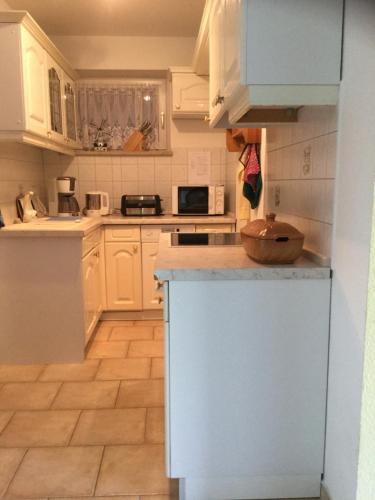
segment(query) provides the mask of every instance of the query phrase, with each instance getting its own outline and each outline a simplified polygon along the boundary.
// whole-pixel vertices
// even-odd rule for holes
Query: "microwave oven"
[[[173,215],[224,215],[224,185],[174,185],[172,188],[172,211]]]

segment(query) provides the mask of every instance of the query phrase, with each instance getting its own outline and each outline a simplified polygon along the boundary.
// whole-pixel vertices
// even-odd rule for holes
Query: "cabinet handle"
[[[156,290],[160,290],[163,286],[163,282],[162,282],[158,280],[155,283],[155,288]]]
[[[161,123],[161,128],[164,129],[165,129],[165,114],[163,111],[160,113]]]
[[[52,134],[51,133],[49,130],[47,133],[47,137],[49,137],[50,138]]]
[[[136,254],[138,251],[138,247],[139,246],[135,245],[134,244],[133,249],[134,254]]]
[[[219,104],[222,104],[224,101],[224,96],[220,96],[220,91],[215,97],[213,100],[212,105],[212,107],[214,107]]]
[[[179,110],[181,108],[180,104],[176,104],[175,107],[175,108]]]
[[[164,301],[165,300],[161,297],[158,297],[158,304],[162,304]]]

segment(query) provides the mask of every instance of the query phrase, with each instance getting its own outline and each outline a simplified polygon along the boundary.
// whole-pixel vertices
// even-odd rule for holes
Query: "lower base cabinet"
[[[107,309],[110,310],[137,311],[142,309],[142,275],[141,244],[138,242],[107,242],[105,246],[106,279],[107,297]]]
[[[142,243],[142,279],[143,309],[148,310],[162,310],[162,296],[161,285],[159,281],[155,279],[154,274],[155,263],[157,256],[159,243]]]
[[[101,265],[102,251],[99,245],[82,259],[82,276],[83,282],[84,306],[85,341],[88,342],[103,309],[101,283]]]
[[[200,500],[319,497],[323,466],[328,355],[330,279],[294,279],[296,280],[170,281],[165,283],[164,317],[165,321],[166,466],[168,477],[180,478],[180,494],[186,500]]]

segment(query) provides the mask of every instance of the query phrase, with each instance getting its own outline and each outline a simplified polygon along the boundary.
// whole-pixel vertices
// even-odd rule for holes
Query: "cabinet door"
[[[52,58],[48,57],[48,80],[49,112],[49,129],[48,134],[50,138],[56,141],[65,143],[63,121],[62,91],[63,81],[63,71]]]
[[[175,117],[182,116],[197,116],[195,117],[203,116],[208,113],[209,107],[208,84],[208,78],[199,76],[192,73],[174,73],[172,76],[173,98],[173,114]]]
[[[160,282],[154,278],[154,268],[159,246],[158,243],[142,243],[142,273],[143,295],[143,309],[162,309],[162,305],[160,299],[162,295],[162,291],[160,287]]]
[[[106,269],[107,307],[110,310],[141,310],[142,306],[142,290],[141,267],[141,258],[140,243],[135,243],[112,242],[106,244],[105,253]]]
[[[214,126],[222,116],[225,110],[223,95],[223,66],[222,62],[223,56],[223,30],[224,18],[225,0],[214,0],[210,16],[210,46],[209,50],[210,62],[209,100],[210,112],[210,125]]]
[[[70,145],[78,145],[78,141],[76,123],[76,98],[75,85],[73,81],[68,77],[64,73],[63,84],[63,111],[64,121],[66,133],[66,142]]]
[[[84,306],[84,312],[85,334],[86,340],[87,342],[94,327],[96,322],[97,292],[96,288],[97,284],[96,273],[96,260],[93,251],[82,260],[83,280]]]
[[[223,86],[222,90],[224,98],[227,102],[240,87],[241,71],[241,36],[243,36],[243,30],[241,30],[241,23],[245,21],[242,19],[241,12],[243,0],[225,0],[225,23],[223,23],[223,37],[224,41],[223,45],[222,70]]]
[[[47,103],[47,54],[41,46],[25,28],[21,30],[22,43],[23,75],[24,85],[25,115],[25,127],[27,131],[32,132],[45,137],[47,134],[47,124],[48,120]]]

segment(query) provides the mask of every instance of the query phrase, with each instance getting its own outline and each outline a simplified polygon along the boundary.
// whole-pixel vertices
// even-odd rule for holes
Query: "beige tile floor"
[[[163,329],[161,321],[107,321],[99,324],[85,361],[80,364],[18,366],[0,365],[0,497],[9,499],[88,498],[109,498],[132,500],[168,500],[176,497],[177,484],[165,478],[164,464],[163,365]]]

